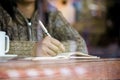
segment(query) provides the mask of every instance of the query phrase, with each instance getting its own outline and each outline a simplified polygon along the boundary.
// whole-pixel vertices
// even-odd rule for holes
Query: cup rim
[[[4,31],[0,31],[1,32],[6,32]]]
[[[5,33],[6,35],[6,32],[4,31],[0,31],[0,33]]]

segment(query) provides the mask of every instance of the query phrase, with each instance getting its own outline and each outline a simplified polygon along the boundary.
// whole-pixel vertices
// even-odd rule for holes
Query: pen
[[[41,21],[39,19],[39,25],[40,23],[41,27],[45,33],[49,36],[51,36],[48,32],[47,30]]]

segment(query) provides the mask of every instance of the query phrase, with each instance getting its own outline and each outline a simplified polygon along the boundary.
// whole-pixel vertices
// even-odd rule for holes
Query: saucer
[[[13,59],[14,58],[18,56],[16,55],[0,55],[0,61],[4,61]]]

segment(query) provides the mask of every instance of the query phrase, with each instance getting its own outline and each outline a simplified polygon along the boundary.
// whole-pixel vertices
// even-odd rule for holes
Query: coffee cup
[[[9,50],[9,45],[10,47],[9,42],[10,42],[9,38],[6,34],[6,32],[2,31],[0,31],[0,56],[4,56]]]

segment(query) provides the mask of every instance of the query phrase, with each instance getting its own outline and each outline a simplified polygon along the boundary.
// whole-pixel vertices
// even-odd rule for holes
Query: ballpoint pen
[[[41,21],[39,19],[39,25],[40,23],[41,27],[46,34],[46,35],[51,36],[48,32],[47,30]]]

